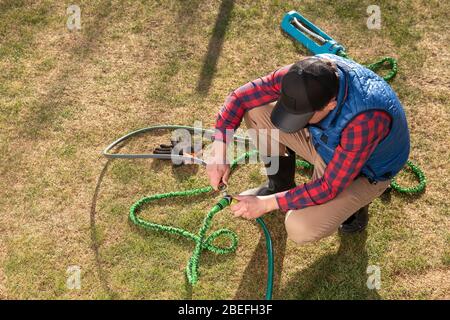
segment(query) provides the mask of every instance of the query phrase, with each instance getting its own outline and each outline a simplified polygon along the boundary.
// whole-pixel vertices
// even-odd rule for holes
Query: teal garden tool
[[[281,27],[287,34],[305,46],[308,50],[314,54],[319,54],[326,53],[337,54],[341,51],[345,51],[344,47],[334,40],[323,31],[308,20],[299,13],[293,10],[287,13],[282,20]]]

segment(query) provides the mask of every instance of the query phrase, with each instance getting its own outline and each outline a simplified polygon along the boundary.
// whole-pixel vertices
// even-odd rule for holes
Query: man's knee
[[[254,145],[259,151],[259,156],[277,156],[281,154],[285,154],[286,150],[284,145],[280,144],[279,139],[279,131],[273,128],[273,126],[270,121],[270,112],[266,109],[270,109],[269,105],[252,109],[246,112],[244,116],[244,119],[248,129],[247,133]],[[262,159],[265,163],[267,162]]]
[[[301,213],[297,213],[294,211],[288,211],[287,216],[285,222],[285,226],[287,234],[288,239],[293,240],[297,245],[302,245],[320,240],[321,239],[330,235],[330,233],[319,229],[316,223],[304,218]]]
[[[248,111],[244,114],[244,120],[248,128],[259,129],[263,128],[261,117],[257,112],[252,112],[252,110]]]
[[[259,107],[253,108],[245,112],[244,116],[244,120],[248,128],[265,129],[271,128],[274,126],[271,124],[270,115],[276,102],[273,102]]]

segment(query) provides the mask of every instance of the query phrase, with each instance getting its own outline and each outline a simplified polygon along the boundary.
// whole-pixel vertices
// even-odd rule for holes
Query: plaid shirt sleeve
[[[227,130],[233,132],[238,128],[246,111],[253,108],[272,102],[278,99],[280,95],[282,77],[283,77],[292,65],[289,65],[276,70],[268,75],[247,83],[234,91],[227,97],[223,106],[217,116],[215,128],[216,130],[214,137],[216,140],[220,140],[225,142],[231,137],[226,135]]]
[[[298,186],[290,190],[284,194],[280,194],[275,197],[281,210],[285,211],[299,209],[310,206],[322,204],[334,198],[358,176],[363,166],[380,141],[389,133],[391,120],[389,115],[383,111],[368,111],[359,115],[352,120],[342,132],[340,143],[336,148],[332,159],[328,164],[322,177],[318,179]]]

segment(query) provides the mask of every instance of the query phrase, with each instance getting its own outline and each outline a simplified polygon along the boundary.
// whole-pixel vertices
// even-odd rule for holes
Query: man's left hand
[[[274,194],[269,196],[234,196],[232,197],[240,202],[230,207],[233,212],[235,217],[242,217],[248,219],[255,219],[263,215],[268,212],[278,209],[278,204]]]

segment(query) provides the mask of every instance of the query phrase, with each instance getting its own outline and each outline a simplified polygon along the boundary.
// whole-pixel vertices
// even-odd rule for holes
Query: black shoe
[[[277,173],[271,175],[267,175],[269,179],[267,183],[259,188],[254,194],[262,196],[265,195],[269,195],[288,190],[293,188],[296,186],[295,181],[295,176],[296,158],[295,154],[292,150],[288,149],[288,156],[279,156],[279,167]],[[265,165],[266,169],[270,167],[270,162]]]
[[[342,224],[339,228],[339,231],[346,234],[350,234],[360,232],[364,230],[367,227],[368,223],[369,216],[368,215],[368,209],[369,205],[365,205],[367,206],[361,208],[355,213],[351,216],[345,221]]]

